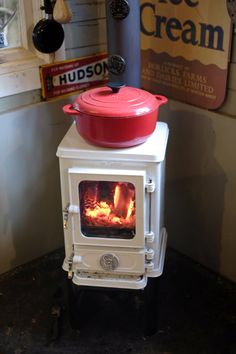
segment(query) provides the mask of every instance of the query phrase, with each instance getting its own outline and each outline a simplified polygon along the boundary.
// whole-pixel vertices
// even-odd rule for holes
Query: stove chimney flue
[[[108,60],[109,76],[109,82],[121,82],[128,86],[140,87],[141,83],[141,64],[140,41],[140,5],[139,0],[106,0],[107,35]]]

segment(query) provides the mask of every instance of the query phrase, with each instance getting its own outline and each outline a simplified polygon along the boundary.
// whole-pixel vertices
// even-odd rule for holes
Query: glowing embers
[[[84,235],[90,237],[120,238],[127,239],[132,239],[135,235],[135,223],[136,219],[135,200],[135,188],[132,183],[124,182],[94,181],[82,181],[79,185],[79,195],[81,219],[81,230]]]

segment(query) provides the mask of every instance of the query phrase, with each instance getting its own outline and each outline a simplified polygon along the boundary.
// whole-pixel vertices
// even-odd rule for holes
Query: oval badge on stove
[[[118,259],[115,255],[111,254],[105,254],[100,257],[100,264],[103,269],[107,271],[112,271],[116,269],[118,267],[119,263]]]

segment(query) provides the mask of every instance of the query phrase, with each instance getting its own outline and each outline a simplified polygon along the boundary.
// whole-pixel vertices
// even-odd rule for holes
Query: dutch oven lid
[[[88,90],[79,95],[73,104],[74,109],[90,115],[108,117],[130,117],[144,115],[156,109],[160,104],[155,96],[144,90],[132,87],[122,86],[117,83],[112,83],[107,87],[101,87]]]

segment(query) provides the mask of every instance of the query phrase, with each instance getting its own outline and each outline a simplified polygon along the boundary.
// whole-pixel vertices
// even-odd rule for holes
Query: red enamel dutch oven
[[[73,103],[65,105],[63,108],[64,113],[74,116],[78,133],[86,140],[92,144],[104,147],[119,148],[134,146],[145,142],[155,129],[158,116],[159,107],[168,101],[166,97],[159,95],[154,95],[144,90],[132,87],[128,87],[122,86],[116,83],[112,83],[107,87],[101,87],[88,90],[79,95]]]

